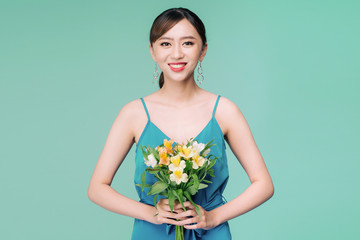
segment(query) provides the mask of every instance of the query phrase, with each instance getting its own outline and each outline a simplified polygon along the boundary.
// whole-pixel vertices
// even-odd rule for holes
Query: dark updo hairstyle
[[[203,46],[207,43],[206,38],[205,26],[201,20],[196,14],[189,10],[185,8],[171,8],[161,13],[154,21],[151,28],[150,33],[150,43],[151,45],[164,34],[168,31],[181,20],[185,18],[192,24],[197,31],[200,36],[202,40]],[[162,71],[159,78],[159,87],[162,88],[164,81],[164,76]]]

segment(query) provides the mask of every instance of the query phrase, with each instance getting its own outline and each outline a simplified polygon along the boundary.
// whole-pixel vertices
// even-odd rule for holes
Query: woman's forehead
[[[198,39],[201,37],[200,36],[194,26],[186,19],[183,19],[177,23],[170,29],[159,38],[159,40],[162,39],[167,39],[171,40],[178,39],[190,38],[194,39]]]

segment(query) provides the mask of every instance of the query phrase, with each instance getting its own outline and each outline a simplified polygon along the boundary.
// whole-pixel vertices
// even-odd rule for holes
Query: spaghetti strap
[[[221,95],[218,95],[214,108],[213,112],[212,117],[214,117],[215,113],[218,103],[220,96]]]
[[[140,98],[141,100],[147,115],[149,122],[150,120],[150,118],[149,113],[147,109],[146,105],[142,97]]]

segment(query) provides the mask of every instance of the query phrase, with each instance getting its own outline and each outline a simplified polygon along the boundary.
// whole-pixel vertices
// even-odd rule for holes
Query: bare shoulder
[[[221,96],[219,100],[218,105],[215,116],[218,121],[220,126],[223,130],[224,135],[228,135],[229,131],[233,126],[235,124],[244,124],[246,121],[240,109],[234,102],[227,98],[223,96]]]
[[[219,100],[219,107],[221,110],[219,111],[223,111],[223,115],[224,114],[231,112],[241,112],[239,108],[234,102],[227,98],[223,96],[221,96],[221,98]]]
[[[121,108],[117,116],[115,121],[117,121],[127,125],[128,132],[131,133],[132,137],[135,138],[136,132],[136,130],[139,125],[143,125],[146,120],[147,120],[145,111],[141,102],[140,98],[138,98],[127,103]]]
[[[135,118],[137,113],[138,115],[141,105],[141,100],[139,99],[135,99],[125,104],[120,110],[118,114],[118,117],[123,118],[127,119],[125,120],[131,120],[134,116]]]

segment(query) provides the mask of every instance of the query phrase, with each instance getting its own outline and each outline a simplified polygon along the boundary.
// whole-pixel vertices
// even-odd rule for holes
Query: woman
[[[127,104],[122,108],[114,122],[90,182],[88,193],[90,200],[110,211],[135,218],[132,239],[142,239],[149,236],[156,239],[174,239],[174,225],[180,225],[184,226],[185,239],[231,239],[230,229],[227,221],[243,214],[261,204],[272,196],[274,191],[273,183],[247,123],[239,108],[230,100],[202,89],[195,83],[194,74],[197,64],[199,74],[198,81],[202,82],[201,67],[201,62],[204,58],[207,50],[207,45],[204,26],[202,22],[193,12],[183,8],[167,9],[155,19],[150,32],[150,51],[155,64],[155,78],[157,74],[157,63],[162,72],[159,81],[160,90],[143,98],[135,100]],[[160,145],[164,138],[171,139],[178,143],[184,143],[192,137],[204,143],[214,139],[216,144],[211,150],[219,159],[214,166],[215,170],[215,177],[210,185],[195,196],[194,200],[201,210],[201,217],[198,216],[192,204],[185,202],[186,212],[179,204],[175,204],[175,211],[171,214],[167,199],[163,198],[159,200],[155,209],[152,196],[148,196],[137,187],[140,201],[136,201],[123,196],[110,187],[113,178],[116,171],[132,146],[136,142],[136,162],[135,183],[141,183],[140,176],[146,167],[139,145],[152,146]],[[251,182],[250,186],[236,198],[228,202],[224,201],[222,195],[228,179],[228,172],[225,148],[225,139],[247,173]]]

